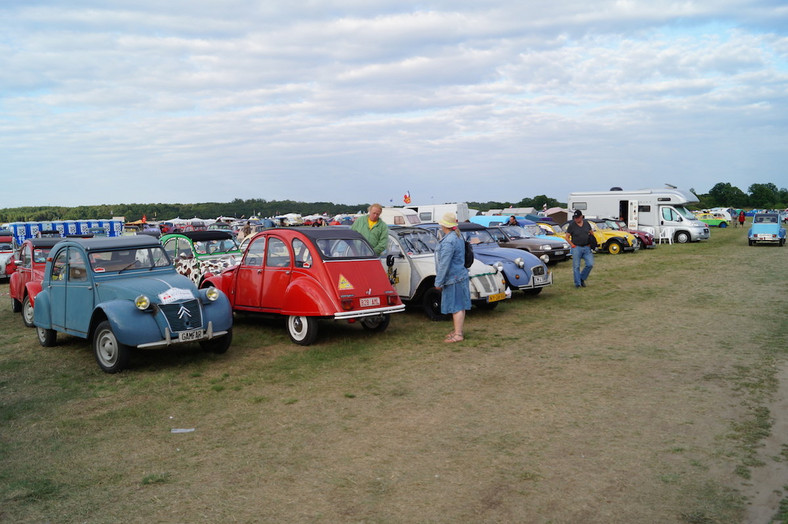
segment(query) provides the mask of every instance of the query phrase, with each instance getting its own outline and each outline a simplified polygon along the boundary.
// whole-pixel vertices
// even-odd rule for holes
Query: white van
[[[383,207],[380,217],[387,225],[408,226],[413,226],[422,222],[419,218],[418,213],[414,210],[409,208]]]
[[[405,207],[411,209],[417,212],[421,222],[436,222],[442,218],[445,213],[450,212],[454,213],[457,217],[458,222],[465,222],[469,221],[471,215],[467,203],[452,203],[425,205],[409,205]]]

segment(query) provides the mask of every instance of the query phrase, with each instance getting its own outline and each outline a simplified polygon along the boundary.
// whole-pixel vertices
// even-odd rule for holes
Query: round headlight
[[[148,297],[144,295],[141,295],[135,298],[135,306],[140,310],[147,310],[150,305],[150,301]]]
[[[502,262],[498,261],[496,261],[493,265],[497,271],[502,272],[503,272],[503,266]]]
[[[523,268],[525,264],[524,265],[524,260],[522,257],[518,257],[513,261],[519,268]]]
[[[210,301],[214,301],[218,299],[220,295],[220,293],[218,289],[212,286],[206,290],[206,296]]]

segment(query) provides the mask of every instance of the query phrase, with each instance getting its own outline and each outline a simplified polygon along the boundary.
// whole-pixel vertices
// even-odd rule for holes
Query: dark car
[[[570,247],[568,242],[544,234],[539,226],[535,224],[523,226],[507,225],[494,226],[489,228],[491,234],[501,247],[512,248],[524,250],[536,256],[546,263],[556,262],[566,260],[570,254]]]
[[[214,287],[198,290],[192,281],[176,272],[162,245],[153,237],[144,235],[102,238],[76,238],[64,240],[52,247],[34,309],[34,322],[40,344],[46,347],[55,345],[58,332],[91,340],[96,361],[103,372],[114,373],[126,368],[132,348],[145,349],[163,348],[196,341],[206,350],[221,354],[228,349],[232,339],[232,312],[228,298]]]
[[[646,231],[629,228],[624,220],[610,219],[605,220],[612,230],[618,230],[630,233],[635,237],[636,243],[636,249],[645,248],[655,248],[657,244],[655,242],[653,234]]]

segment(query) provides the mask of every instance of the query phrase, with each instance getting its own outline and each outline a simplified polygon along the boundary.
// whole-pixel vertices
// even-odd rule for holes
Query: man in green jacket
[[[387,247],[388,241],[388,225],[380,219],[382,208],[381,204],[375,203],[368,207],[368,215],[363,215],[357,218],[353,224],[351,229],[360,233],[365,237],[372,246],[377,255],[381,255]]]

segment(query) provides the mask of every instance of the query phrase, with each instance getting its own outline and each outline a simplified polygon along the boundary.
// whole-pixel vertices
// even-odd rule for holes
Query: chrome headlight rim
[[[145,295],[140,295],[135,298],[134,302],[135,306],[138,310],[143,311],[147,310],[150,306],[150,298]]]
[[[524,268],[525,264],[524,260],[522,257],[518,257],[513,260],[513,262],[520,268]]]
[[[216,287],[212,286],[211,286],[206,289],[205,294],[206,298],[210,301],[212,302],[217,300],[220,296],[220,292]]]

